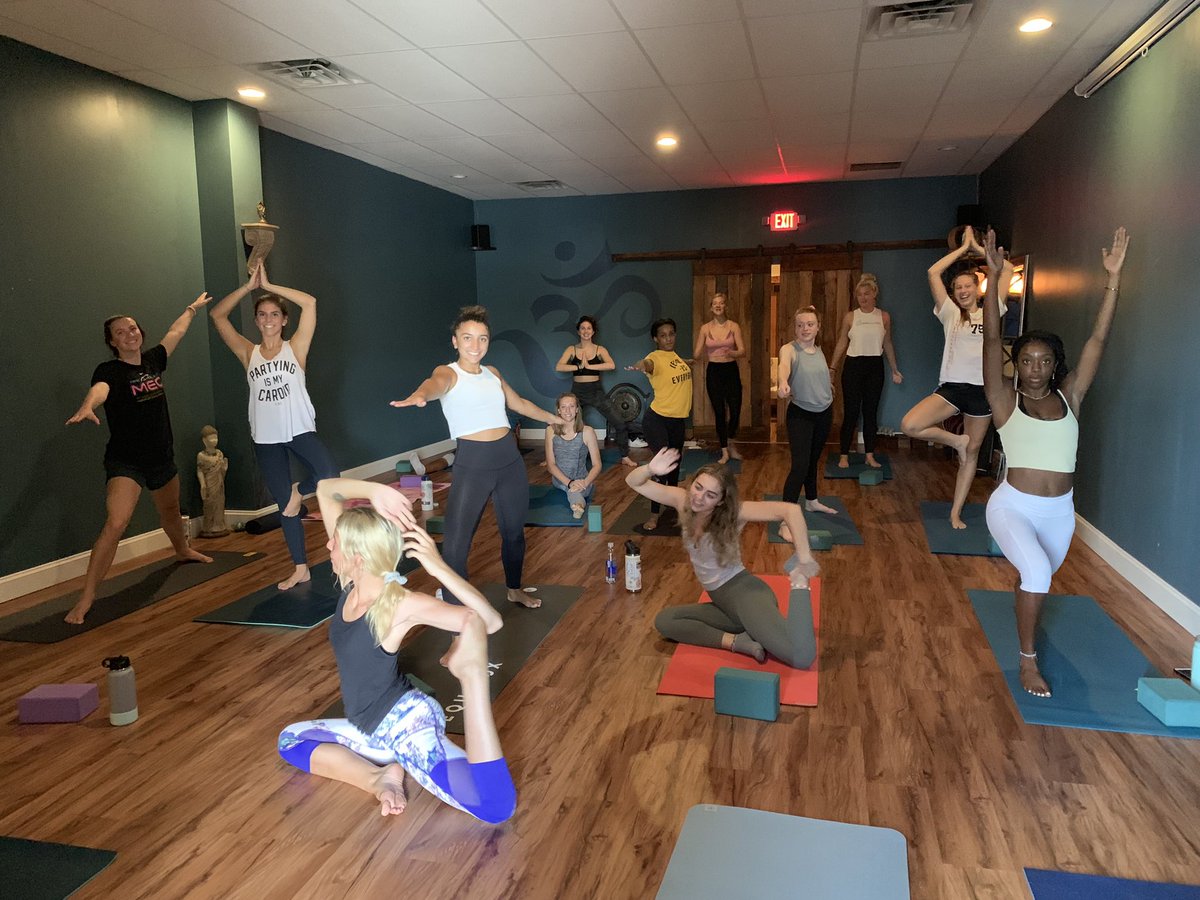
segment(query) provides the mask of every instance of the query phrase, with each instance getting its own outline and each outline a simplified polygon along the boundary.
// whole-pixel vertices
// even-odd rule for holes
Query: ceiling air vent
[[[290,87],[300,89],[361,84],[365,83],[365,79],[355,75],[328,60],[319,58],[284,60],[258,64],[255,68],[266,75]]]
[[[862,172],[885,171],[899,170],[903,164],[899,161],[887,161],[881,162],[854,163],[849,166],[849,172]]]
[[[965,28],[973,10],[979,5],[978,0],[915,0],[915,2],[904,2],[878,6],[871,9],[865,37],[868,41],[956,33]]]
[[[532,192],[545,192],[565,189],[565,185],[560,181],[552,179],[546,180],[536,180],[513,183],[513,186]]]

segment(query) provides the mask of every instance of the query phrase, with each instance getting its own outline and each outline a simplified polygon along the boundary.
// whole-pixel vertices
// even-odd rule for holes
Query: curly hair
[[[723,566],[732,565],[740,560],[741,553],[738,487],[736,477],[729,466],[718,463],[710,463],[700,468],[689,483],[688,492],[698,477],[708,475],[716,479],[721,489],[722,495],[708,521],[705,533],[710,536],[719,562]],[[686,501],[680,514],[681,531],[685,545],[692,547],[691,536],[694,532],[694,515],[690,503]]]
[[[593,337],[597,336],[599,331],[597,320],[593,316],[585,314],[580,316],[576,324],[576,332],[586,322],[590,324],[593,330]]]
[[[658,332],[661,327],[668,325],[677,330],[677,326],[675,320],[671,318],[658,318],[650,325],[650,337],[653,341],[657,336]]]
[[[487,309],[481,305],[471,305],[473,306],[462,307],[453,321],[451,325],[451,331],[453,335],[463,323],[471,321],[481,323],[486,327],[490,328]]]
[[[1066,358],[1064,344],[1058,335],[1046,331],[1032,330],[1022,333],[1013,343],[1011,354],[1015,366],[1019,357],[1021,350],[1030,343],[1041,343],[1046,345],[1054,355],[1055,361],[1055,368],[1051,378],[1050,390],[1057,390],[1070,371]]]
[[[385,518],[370,507],[354,507],[343,511],[338,518],[335,531],[342,554],[347,558],[359,558],[364,571],[384,576],[396,569],[404,550],[403,527]],[[390,628],[397,605],[407,596],[408,590],[396,581],[385,581],[382,592],[367,611],[366,617],[376,645],[380,644]],[[338,573],[339,587],[345,589],[350,582],[344,573]]]

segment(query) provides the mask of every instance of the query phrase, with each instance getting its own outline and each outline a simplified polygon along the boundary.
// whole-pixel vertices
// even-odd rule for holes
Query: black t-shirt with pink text
[[[173,438],[162,374],[167,366],[168,356],[164,347],[160,344],[142,352],[140,364],[134,365],[115,358],[100,364],[93,373],[91,384],[106,383],[110,390],[104,405],[110,436],[104,460],[140,467],[156,467],[173,462]]]

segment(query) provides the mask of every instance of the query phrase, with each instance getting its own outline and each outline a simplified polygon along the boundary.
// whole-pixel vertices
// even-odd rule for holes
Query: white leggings
[[[1075,526],[1073,491],[1056,497],[1044,497],[1023,493],[1004,481],[992,494],[987,504],[986,519],[989,530],[1006,558],[1017,568],[1021,578],[1021,590],[1031,593],[1049,593],[1052,576],[1061,565],[1068,551]]]

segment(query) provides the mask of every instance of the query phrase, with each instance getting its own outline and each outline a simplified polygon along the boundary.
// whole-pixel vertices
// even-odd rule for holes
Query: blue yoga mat
[[[824,470],[824,477],[828,479],[857,479],[863,471],[874,471],[873,467],[867,466],[864,453],[849,453],[849,467],[844,469],[837,466],[841,454],[831,452],[826,459]],[[893,478],[891,462],[886,454],[876,453],[875,456],[885,481]]]
[[[999,551],[990,550],[991,536],[985,521],[986,505],[968,503],[963,507],[962,517],[967,529],[954,529],[949,522],[949,514],[952,503],[947,502],[921,501],[920,514],[931,553],[938,555],[1003,556]]]
[[[799,898],[806,900],[909,900],[906,839],[896,830],[793,816],[750,809],[702,804],[690,808],[657,896],[658,900],[731,900],[744,897]]]
[[[1142,676],[1162,677],[1093,599],[1085,596],[1050,595],[1045,602],[1037,642],[1040,668],[1054,695],[1049,698],[1036,698],[1021,689],[1018,674],[1019,650],[1011,592],[968,590],[968,596],[1023,719],[1032,724],[1199,739],[1200,728],[1173,728],[1166,726],[1136,701],[1137,680]]]
[[[1200,886],[1132,880],[1094,875],[1080,874],[1034,869],[1025,869],[1025,874],[1034,900],[1200,900]]]
[[[690,476],[703,466],[718,461],[721,453],[717,450],[684,450],[679,468],[681,479]],[[725,465],[736,474],[740,474],[742,470],[742,461],[737,459],[730,459]]]
[[[526,526],[557,527],[582,527],[586,519],[574,519],[566,493],[552,485],[530,485],[529,505],[525,522]]]
[[[821,502],[837,510],[837,515],[804,510],[804,518],[809,531],[823,530],[829,532],[833,545],[863,545],[864,541],[841,498],[833,496],[819,497]],[[780,523],[774,521],[768,525],[769,543],[789,543],[780,537]],[[769,501],[778,501],[783,498],[779,494],[767,494],[763,499]]]

